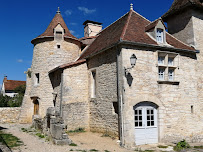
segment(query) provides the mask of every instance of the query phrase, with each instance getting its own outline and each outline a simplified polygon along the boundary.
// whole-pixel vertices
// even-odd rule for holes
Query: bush
[[[181,140],[183,141],[178,142],[174,148],[175,151],[182,151],[180,150],[185,149],[190,148],[190,146],[185,140]]]

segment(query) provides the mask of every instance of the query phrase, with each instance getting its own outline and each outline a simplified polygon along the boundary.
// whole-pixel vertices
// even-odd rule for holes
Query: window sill
[[[157,83],[160,84],[168,84],[175,85],[179,85],[180,82],[179,81],[175,81],[163,80],[158,80]]]

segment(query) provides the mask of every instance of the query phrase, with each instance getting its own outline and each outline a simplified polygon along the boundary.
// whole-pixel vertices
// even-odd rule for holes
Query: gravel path
[[[86,150],[87,152],[92,149],[100,150],[98,151],[101,152],[105,152],[105,150],[112,152],[134,152],[131,150],[129,150],[118,147],[120,146],[115,142],[118,140],[112,140],[111,138],[107,137],[102,137],[101,138],[102,134],[88,132],[76,134],[69,136],[69,138],[78,146],[62,146],[54,145],[50,142],[45,142],[45,140],[44,139],[40,139],[36,136],[31,135],[27,133],[21,131],[21,128],[26,128],[30,127],[30,125],[24,124],[0,124],[1,127],[8,128],[3,131],[5,131],[11,133],[22,141],[23,141],[24,145],[16,148],[12,151],[15,152],[60,152],[79,151]]]

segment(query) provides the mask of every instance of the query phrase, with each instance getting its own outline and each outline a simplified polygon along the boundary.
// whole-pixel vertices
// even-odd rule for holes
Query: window
[[[36,73],[35,76],[35,83],[34,81],[35,85],[38,85],[40,81],[39,78],[39,73]]]
[[[91,98],[95,98],[96,96],[96,71],[95,70],[91,72]]]
[[[165,75],[165,69],[163,68],[159,68],[159,80],[164,80],[165,78],[164,79]]]
[[[162,43],[164,42],[164,34],[163,29],[157,29],[156,35],[157,37],[157,42]]]
[[[169,69],[168,72],[168,79],[169,81],[173,81],[174,79],[174,70],[173,69]]]
[[[175,81],[175,71],[177,67],[177,61],[178,63],[177,55],[176,53],[164,52],[158,52],[158,80],[163,81]]]
[[[165,64],[165,57],[163,56],[158,56],[158,64],[163,65]]]
[[[135,127],[142,127],[143,126],[142,121],[143,123],[142,118],[142,109],[137,109],[133,112],[135,112]]]
[[[173,61],[174,63],[174,58],[170,57],[168,59],[168,64],[169,66],[173,66],[174,65]]]
[[[60,31],[56,31],[56,40],[62,40],[62,32]]]
[[[57,48],[60,49],[60,45],[57,45]]]

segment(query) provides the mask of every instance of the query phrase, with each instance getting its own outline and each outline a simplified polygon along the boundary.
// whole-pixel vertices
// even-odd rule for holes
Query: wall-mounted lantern
[[[132,67],[126,68],[124,66],[125,74],[130,72],[128,71],[133,68],[136,64],[137,58],[135,54],[132,54],[130,58],[130,62],[131,66]]]

